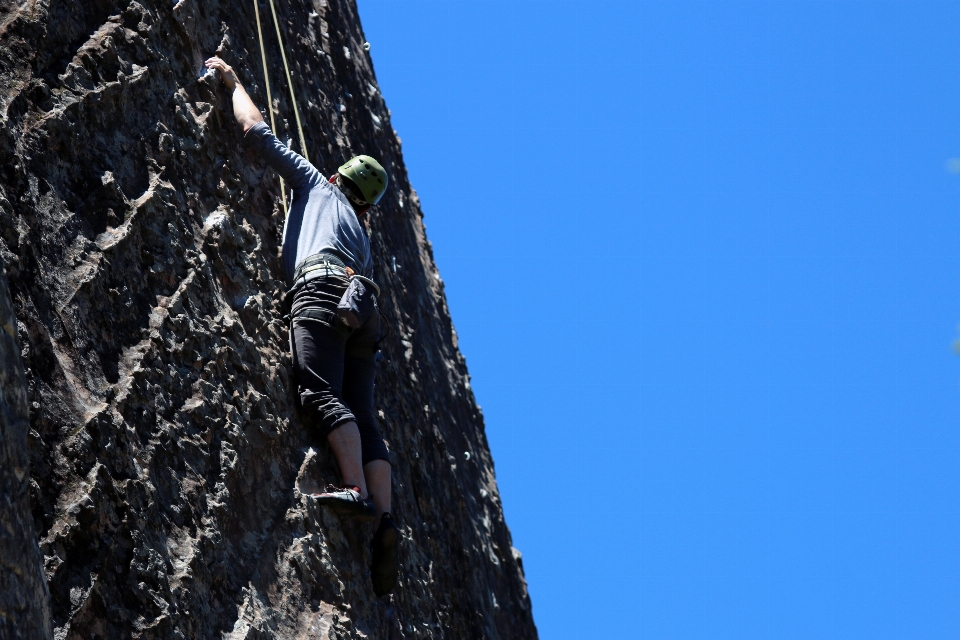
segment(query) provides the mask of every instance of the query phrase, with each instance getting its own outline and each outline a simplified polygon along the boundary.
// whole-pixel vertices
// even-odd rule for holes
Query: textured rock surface
[[[278,177],[242,148],[224,90],[196,78],[204,57],[218,51],[235,66],[257,104],[267,105],[252,1],[0,0],[0,255],[9,276],[30,407],[29,450],[32,513],[49,588],[52,626],[56,638],[536,638],[519,558],[504,522],[487,442],[425,233],[418,199],[407,180],[399,144],[377,84],[352,1],[290,0],[277,3],[311,160],[328,174],[354,152],[371,152],[382,160],[394,182],[369,224],[390,332],[384,343],[376,398],[382,428],[395,460],[395,510],[404,532],[401,586],[392,597],[375,599],[368,576],[370,530],[315,508],[296,488],[337,479],[332,457],[293,406],[278,251],[283,219]],[[297,139],[268,3],[261,6],[279,136]]]
[[[33,521],[30,511],[27,435],[29,418],[26,381],[16,340],[16,322],[5,275],[0,264],[0,639],[30,639],[51,638],[47,587],[43,572]]]

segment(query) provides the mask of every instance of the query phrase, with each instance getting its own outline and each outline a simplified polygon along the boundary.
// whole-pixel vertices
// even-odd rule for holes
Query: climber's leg
[[[339,425],[329,432],[327,438],[341,471],[343,486],[328,485],[322,493],[312,495],[317,502],[330,507],[339,513],[359,518],[365,521],[373,520],[377,514],[373,501],[369,499],[361,461],[361,441],[359,431],[354,421],[349,421]]]
[[[321,320],[307,317],[295,317],[292,322],[291,333],[291,345],[300,407],[309,414],[323,437],[327,438],[342,425],[350,423],[356,428],[356,418],[343,400],[344,348],[346,337],[342,331],[330,326]]]
[[[399,574],[398,548],[400,540],[400,532],[390,513],[392,488],[391,469],[387,447],[379,431],[374,413],[374,388],[376,372],[375,356],[375,344],[351,338],[347,345],[344,366],[344,399],[356,417],[361,442],[363,469],[369,491],[379,518],[371,546],[372,555],[371,576],[374,592],[379,596],[389,593],[395,588]]]
[[[327,438],[338,464],[344,485],[358,487],[363,498],[368,498],[368,490],[365,477],[365,469],[361,463],[361,438],[357,423],[353,421],[348,421],[340,425],[328,434]]]
[[[378,516],[377,525],[371,545],[372,556],[371,577],[375,593],[380,596],[390,593],[396,586],[399,570],[399,558],[398,548],[400,540],[400,532],[390,512],[391,484],[391,465],[387,460],[378,459],[365,463],[364,470]]]
[[[346,343],[343,370],[343,400],[355,417],[361,443],[362,463],[368,490],[375,504],[378,515],[389,512],[391,500],[390,455],[379,429],[374,407],[374,396],[377,368],[376,359],[377,347],[381,334],[380,315],[376,310],[368,319],[366,323],[351,334]]]
[[[295,296],[293,306],[294,317],[291,328],[291,346],[301,408],[312,416],[314,424],[329,443],[340,468],[344,487],[328,487],[321,493],[314,496],[319,503],[327,505],[341,513],[371,519],[377,516],[373,503],[369,500],[362,465],[362,441],[356,419],[343,399],[344,355],[347,333],[343,327],[331,321],[334,316],[331,310],[345,286],[342,282],[319,278],[307,283]],[[317,318],[309,315],[315,311],[321,312]]]
[[[376,372],[376,365],[372,350],[360,357],[356,349],[349,342],[347,348],[348,353],[344,362],[343,389],[343,400],[355,415],[362,454],[363,473],[366,477],[367,489],[371,495],[379,515],[390,510],[391,494],[391,469],[387,447],[379,430],[374,412],[374,391]]]
[[[377,459],[363,465],[363,473],[366,479],[368,489],[372,497],[378,516],[391,511],[391,465],[387,460]]]
[[[399,557],[398,548],[400,540],[400,532],[390,513],[383,513],[379,519],[379,523],[371,544],[372,557],[371,572],[371,577],[375,593],[380,596],[390,593],[396,587],[399,571]]]

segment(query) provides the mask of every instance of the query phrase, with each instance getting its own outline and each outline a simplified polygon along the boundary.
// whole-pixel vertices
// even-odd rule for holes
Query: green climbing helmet
[[[385,192],[388,182],[387,173],[377,160],[367,155],[360,155],[353,158],[338,168],[339,174],[353,182],[359,189],[365,201],[369,204],[373,205],[377,204]]]

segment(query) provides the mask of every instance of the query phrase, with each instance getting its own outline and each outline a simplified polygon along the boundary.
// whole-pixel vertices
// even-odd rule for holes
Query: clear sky
[[[949,171],[949,159],[960,156],[960,4],[923,2],[590,2],[357,0],[381,87],[400,137],[486,424],[513,544],[522,551],[536,619],[543,640],[598,638],[874,638],[960,638],[960,360],[952,349],[960,319],[960,175]]]

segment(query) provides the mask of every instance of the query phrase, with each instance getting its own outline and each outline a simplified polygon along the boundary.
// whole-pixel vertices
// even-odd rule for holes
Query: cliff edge
[[[403,532],[400,585],[391,596],[376,599],[368,577],[370,525],[353,524],[317,507],[300,492],[338,478],[333,457],[294,405],[279,253],[284,214],[278,177],[242,146],[226,93],[212,78],[198,79],[203,58],[218,53],[234,66],[257,105],[267,106],[254,1],[0,0],[0,259],[6,269],[15,322],[0,286],[3,415],[0,472],[4,499],[0,545],[0,632],[61,639],[171,638],[537,638],[520,560],[504,520],[489,449],[425,230],[417,196],[407,180],[400,145],[376,81],[354,2],[350,0],[288,0],[275,4],[310,158],[327,175],[355,152],[376,155],[391,176],[391,187],[367,220],[388,328],[379,365],[376,407],[394,463],[394,511]],[[278,137],[299,140],[268,0],[259,3]],[[10,612],[29,612],[30,628],[6,626]]]

